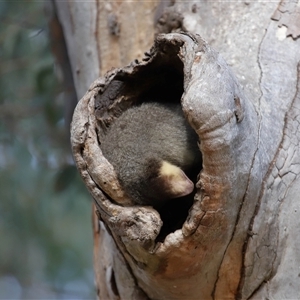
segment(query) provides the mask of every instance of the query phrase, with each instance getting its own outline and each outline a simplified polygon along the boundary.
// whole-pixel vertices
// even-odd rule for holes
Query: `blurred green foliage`
[[[63,90],[55,76],[55,63],[50,50],[47,23],[43,10],[43,1],[8,1],[0,1],[0,299],[95,299],[93,279],[92,250],[91,200],[74,166],[69,144],[69,137],[63,117],[64,103]]]

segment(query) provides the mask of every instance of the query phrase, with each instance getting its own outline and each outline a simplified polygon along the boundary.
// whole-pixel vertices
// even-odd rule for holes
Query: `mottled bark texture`
[[[299,143],[300,73],[299,5],[297,1],[253,2],[193,2],[131,3],[92,2],[67,4],[57,1],[61,21],[66,33],[78,94],[87,89],[87,84],[114,64],[120,68],[112,70],[94,82],[80,101],[74,113],[71,139],[74,156],[77,166],[96,203],[95,226],[95,266],[99,299],[295,299],[300,297],[300,189],[299,181],[300,163]],[[189,122],[199,136],[203,161],[194,202],[183,224],[176,230],[165,228],[158,212],[150,207],[133,206],[120,187],[113,169],[101,153],[101,139],[108,124],[130,105],[142,102],[148,94],[159,99],[168,97],[181,102],[183,110]],[[173,32],[185,32],[158,35],[151,50],[144,57],[140,54],[146,50],[155,33]],[[141,41],[138,32],[143,32],[145,40]],[[128,65],[130,59],[140,59]],[[79,11],[79,5],[86,8]]]

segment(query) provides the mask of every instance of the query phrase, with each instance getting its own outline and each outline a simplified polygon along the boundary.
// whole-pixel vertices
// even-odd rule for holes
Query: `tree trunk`
[[[94,249],[96,281],[99,299],[295,299],[300,297],[300,237],[298,233],[300,226],[299,174],[300,170],[299,136],[300,81],[300,8],[298,2],[282,1],[271,2],[182,2],[178,1],[146,2],[69,2],[55,1],[59,17],[64,29],[78,96],[82,97],[74,113],[71,135],[72,148],[77,166],[95,202],[94,227],[95,245]],[[174,231],[168,228],[161,237],[162,221],[157,211],[150,207],[133,206],[120,187],[112,167],[103,156],[99,144],[105,125],[113,121],[118,111],[125,109],[134,103],[142,101],[143,94],[149,89],[155,93],[172,94],[177,102],[181,98],[182,108],[189,122],[199,136],[203,161],[194,202],[182,227]],[[182,93],[172,90],[174,84],[181,84]]]

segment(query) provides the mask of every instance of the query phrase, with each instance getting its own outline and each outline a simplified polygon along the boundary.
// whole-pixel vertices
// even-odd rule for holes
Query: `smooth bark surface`
[[[101,221],[95,220],[95,269],[99,299],[222,299],[227,298],[258,299],[267,298],[294,299],[300,296],[300,238],[298,232],[300,225],[299,173],[300,169],[299,136],[300,80],[299,4],[295,2],[212,2],[128,3],[113,4],[109,2],[69,3],[57,1],[58,12],[66,34],[78,94],[82,95],[99,74],[103,74],[112,66],[119,67],[94,82],[77,107],[74,115],[72,131],[72,145],[77,166],[87,186],[94,198]],[[112,167],[101,154],[101,134],[118,113],[134,103],[142,101],[143,92],[149,88],[159,91],[153,74],[161,74],[167,69],[165,78],[182,82],[183,95],[175,94],[175,98],[181,99],[182,107],[191,125],[199,136],[203,162],[194,203],[182,228],[170,233],[162,240],[157,240],[162,224],[159,214],[153,208],[132,206],[119,185]],[[188,34],[159,35],[150,53],[141,61],[142,53],[151,47],[154,33],[187,30]],[[167,92],[172,92],[171,84],[168,80],[163,83]],[[110,12],[104,18],[105,9]],[[140,59],[129,65],[133,59]]]

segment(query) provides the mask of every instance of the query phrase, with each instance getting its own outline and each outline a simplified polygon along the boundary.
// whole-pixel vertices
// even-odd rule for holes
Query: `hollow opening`
[[[167,102],[179,103],[183,92],[183,82],[184,78],[183,71],[183,64],[182,62],[174,52],[172,55],[157,55],[149,64],[136,67],[131,73],[125,73],[121,72],[115,76],[115,80],[122,82],[121,93],[124,98],[134,105],[144,102],[154,101],[159,102]]]
[[[156,242],[163,242],[166,236],[171,233],[179,229],[181,229],[184,223],[188,216],[189,211],[194,201],[195,191],[187,196],[170,200],[161,207],[157,208],[153,207],[159,212],[162,222],[163,220],[163,225],[161,229],[159,234],[156,239]],[[193,180],[195,185],[196,180]]]
[[[178,55],[178,48],[167,53],[163,52],[159,52],[147,65],[139,65],[129,72],[121,71],[117,73],[110,85],[116,85],[117,90],[110,94],[116,96],[119,100],[114,99],[114,103],[118,103],[114,112],[125,111],[128,107],[146,102],[154,102],[173,103],[180,104],[181,98],[184,91],[184,79],[183,64]],[[163,226],[156,240],[162,242],[169,233],[181,228],[187,217],[190,209],[193,203],[195,192],[195,188],[193,192],[186,196],[169,200],[162,206],[157,207],[153,206],[159,213],[163,222]],[[193,183],[196,184],[198,174],[202,167],[202,162],[198,163],[186,174]],[[201,156],[200,149],[198,154]]]

